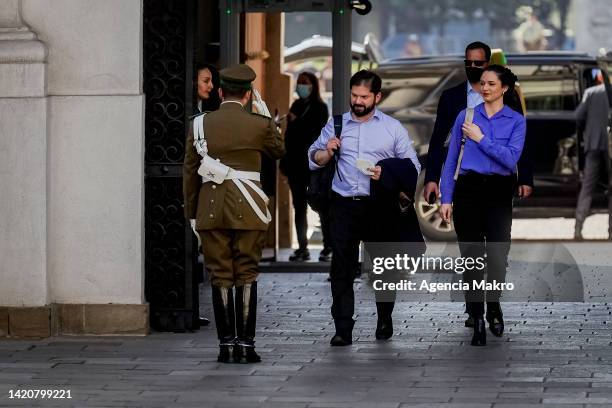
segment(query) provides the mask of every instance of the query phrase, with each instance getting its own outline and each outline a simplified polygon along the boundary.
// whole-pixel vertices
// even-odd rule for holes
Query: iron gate
[[[192,75],[193,71],[195,0],[144,0],[144,22],[143,26],[144,54],[144,90],[146,97],[145,120],[145,296],[150,305],[150,323],[152,328],[162,331],[182,331],[198,329],[198,288],[195,272],[195,256],[194,238],[183,215],[182,196],[182,164],[184,156],[185,126],[187,118],[192,113],[193,99]]]

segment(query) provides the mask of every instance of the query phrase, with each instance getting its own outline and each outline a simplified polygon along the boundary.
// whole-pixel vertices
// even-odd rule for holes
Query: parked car
[[[602,67],[607,80],[612,71],[611,59],[597,59],[585,54],[550,52],[514,54],[507,55],[509,66],[518,77],[525,99],[527,111],[527,129],[526,144],[530,150],[534,172],[534,191],[531,197],[517,201],[514,211],[516,217],[573,217],[580,187],[583,158],[581,134],[576,129],[574,112],[586,88],[594,85],[592,72],[594,68]],[[466,80],[463,65],[464,55],[404,58],[380,62],[377,70],[383,81],[383,97],[378,107],[402,122],[415,142],[415,147],[422,164],[426,161],[428,146],[436,116],[437,104],[442,91]],[[439,202],[430,206],[422,197],[423,175],[415,199],[416,210],[424,233],[431,240],[454,240],[454,225],[443,222],[438,214]],[[593,202],[594,212],[607,208],[606,183],[601,182]]]

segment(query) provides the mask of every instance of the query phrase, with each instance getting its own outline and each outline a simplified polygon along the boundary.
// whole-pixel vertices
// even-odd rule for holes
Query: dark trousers
[[[289,177],[289,186],[291,191],[294,210],[294,219],[299,247],[301,249],[306,249],[308,245],[307,231],[308,227],[307,216],[307,202],[306,198],[307,184],[308,182],[298,178]]]
[[[294,219],[297,237],[300,249],[306,249],[308,246],[307,229],[308,231],[307,211],[307,199],[306,197],[308,181],[302,179],[289,177],[289,185],[292,196],[292,200],[294,208]],[[322,209],[319,214],[323,239],[323,245],[325,249],[331,247],[330,238],[330,224],[329,217],[330,207]]]
[[[353,282],[358,265],[359,245],[360,241],[365,240],[366,227],[365,222],[367,215],[367,200],[357,200],[342,197],[334,193],[332,199],[330,216],[333,257],[332,258],[330,275],[332,296],[333,300],[331,311],[335,324],[337,333],[348,336],[353,328],[354,299]]]
[[[474,269],[463,274],[463,281],[472,285],[473,281],[483,281],[485,270],[487,275],[487,282],[505,282],[508,252],[510,248],[513,192],[515,187],[515,176],[483,175],[476,173],[469,173],[464,175],[460,175],[457,181],[453,197],[453,218],[462,257],[486,257],[486,269],[482,270]],[[485,295],[483,290],[471,290],[465,291],[468,313],[477,317],[483,316]],[[486,301],[491,302],[498,302],[501,295],[500,291],[491,291],[486,293]]]
[[[607,151],[589,150],[586,153],[584,170],[581,189],[579,195],[576,211],[576,222],[581,226],[590,212],[592,200],[599,178],[600,171],[600,167],[605,168],[608,175],[608,198],[609,220],[609,234],[612,234],[612,207],[612,173],[610,165],[610,161]]]
[[[322,209],[318,212],[320,220],[323,240],[323,248],[331,248],[331,239],[330,218],[331,204]]]

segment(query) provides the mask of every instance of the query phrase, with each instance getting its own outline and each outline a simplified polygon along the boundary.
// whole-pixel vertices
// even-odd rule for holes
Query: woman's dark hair
[[[521,114],[524,115],[521,102],[517,91],[515,88],[516,82],[518,82],[518,78],[510,69],[500,65],[493,64],[484,69],[484,71],[490,71],[495,73],[503,86],[507,86],[508,90],[504,93],[503,100],[504,104],[508,106],[512,109]]]
[[[210,71],[212,78],[213,90],[207,100],[202,100],[202,111],[214,111],[218,109],[221,102],[220,98],[218,94],[218,90],[220,86],[220,79],[218,70],[213,65],[204,63],[198,63],[195,68],[195,77],[194,82],[196,85],[196,98],[197,96],[197,77],[200,71],[207,69]]]
[[[382,83],[381,79],[377,74],[372,71],[363,69],[359,71],[352,76],[350,80],[350,87],[362,85],[366,85],[369,86],[371,92],[375,94],[375,95],[381,92]]]
[[[320,93],[320,88],[319,81],[315,74],[311,72],[307,71],[302,71],[298,76],[298,80],[300,76],[302,76],[307,77],[312,86],[311,95],[310,93],[309,99],[320,102],[323,102]]]

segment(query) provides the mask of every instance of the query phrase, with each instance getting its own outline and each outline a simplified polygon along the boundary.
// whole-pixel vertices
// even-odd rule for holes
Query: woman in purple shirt
[[[466,123],[466,110],[460,112],[452,129],[448,153],[441,180],[441,216],[447,223],[453,217],[462,257],[477,258],[486,256],[487,280],[483,281],[485,268],[477,269],[482,263],[476,262],[474,269],[465,272],[462,280],[470,285],[470,290],[465,291],[468,312],[474,321],[474,333],[471,344],[475,346],[486,345],[486,333],[484,317],[485,283],[487,307],[486,318],[492,333],[498,337],[503,334],[504,326],[499,299],[505,278],[508,252],[510,248],[513,196],[516,184],[516,165],[521,154],[525,140],[526,124],[523,116],[509,107],[515,94],[513,90],[517,78],[510,70],[499,65],[491,65],[483,71],[481,78],[481,90],[484,102],[474,108],[472,123]],[[463,144],[463,153],[461,162],[459,158]]]

